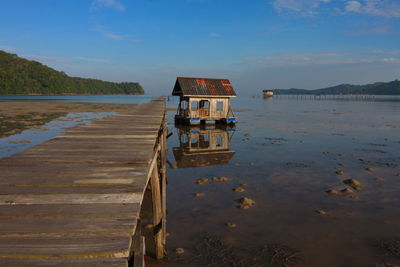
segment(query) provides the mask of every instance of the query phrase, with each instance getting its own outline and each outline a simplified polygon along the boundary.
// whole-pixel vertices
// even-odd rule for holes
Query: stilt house
[[[274,94],[273,90],[263,90],[263,94],[264,98],[273,97]]]
[[[226,79],[191,78],[183,77],[178,77],[172,93],[173,96],[179,96],[180,100],[175,120],[176,124],[184,124],[197,125],[201,123],[219,123],[232,124],[236,123],[236,118],[234,115],[230,102],[230,98],[236,97],[236,93],[232,87],[230,81]]]

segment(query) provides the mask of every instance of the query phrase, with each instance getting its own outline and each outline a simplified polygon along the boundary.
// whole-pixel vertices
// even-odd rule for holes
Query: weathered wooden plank
[[[40,217],[64,217],[68,216],[75,217],[91,217],[99,215],[122,216],[122,214],[126,217],[135,218],[139,215],[134,214],[141,209],[139,203],[128,204],[116,203],[110,203],[108,204],[50,204],[52,205],[44,204],[20,205],[0,205],[0,218],[19,217],[23,218]]]
[[[8,161],[1,161],[0,165],[19,164],[33,164],[31,165],[38,164],[45,165],[45,169],[48,165],[57,164],[79,164],[83,163],[88,164],[92,164],[99,163],[105,165],[112,165],[121,163],[124,164],[128,165],[135,164],[147,164],[149,163],[145,160],[127,160],[99,159],[90,159],[92,158],[81,159],[78,161],[71,159],[60,159],[54,158],[50,159],[44,158],[37,160],[20,157],[7,162]]]
[[[57,161],[64,160],[74,161],[78,162],[82,159],[86,159],[97,160],[95,159],[104,160],[112,160],[114,161],[119,159],[124,160],[128,160],[138,162],[148,162],[151,158],[147,152],[142,154],[146,158],[141,157],[139,152],[138,154],[129,152],[124,155],[120,154],[116,154],[112,155],[106,153],[102,154],[92,154],[88,153],[88,154],[75,155],[72,153],[47,153],[43,155],[42,153],[27,153],[15,159],[16,162],[20,162],[25,160],[30,161],[37,159],[38,161],[47,160]]]
[[[14,236],[16,237],[32,235],[37,236],[41,234],[45,236],[49,236],[90,235],[133,235],[136,226],[137,218],[133,217],[125,217],[121,218],[110,216],[98,216],[84,217],[80,216],[62,217],[57,217],[46,216],[42,217],[21,217],[1,218],[0,221],[1,226],[0,233],[0,239],[5,236]]]
[[[41,151],[69,151],[82,152],[86,152],[91,150],[95,150],[101,152],[106,151],[104,152],[112,153],[124,151],[142,151],[144,152],[150,149],[151,151],[152,144],[146,144],[138,143],[133,146],[129,146],[125,143],[121,142],[122,143],[96,144],[87,143],[85,144],[71,144],[67,146],[63,146],[57,147],[52,144],[44,144],[41,146],[37,146],[24,152],[36,151],[34,152]]]
[[[69,135],[64,135],[55,137],[55,138],[74,139],[78,138],[85,139],[83,138],[92,139],[122,139],[126,140],[133,139],[137,139],[144,140],[142,139],[155,140],[157,137],[157,135],[111,135],[98,135],[94,136],[90,135],[77,135],[67,134]]]
[[[32,186],[49,186],[47,187],[56,186],[81,186],[79,185],[85,186],[89,185],[94,186],[98,185],[104,187],[108,185],[113,186],[121,186],[125,185],[129,186],[138,185],[145,186],[147,181],[144,177],[130,178],[114,178],[107,176],[107,178],[83,177],[68,177],[62,178],[58,177],[54,178],[54,177],[45,178],[41,177],[33,179],[22,176],[18,176],[14,177],[0,177],[0,185],[11,186],[19,186],[23,187]]]
[[[31,195],[44,194],[104,194],[127,193],[143,193],[146,183],[144,182],[140,184],[136,183],[132,184],[99,184],[95,183],[89,184],[88,183],[82,184],[48,184],[38,184],[34,185],[28,184],[16,184],[0,185],[0,195],[33,194]]]
[[[112,237],[102,236],[74,236],[52,237],[20,237],[16,238],[12,237],[0,237],[0,258],[14,258],[18,257],[23,258],[50,258],[54,257],[63,258],[127,258],[130,252],[126,250],[130,247],[131,238],[128,236],[121,235]]]
[[[16,164],[12,164],[12,161],[8,160],[0,161],[1,169],[0,175],[4,172],[20,173],[33,172],[39,172],[45,175],[49,171],[61,173],[91,173],[118,172],[141,171],[145,170],[148,166],[141,164],[137,165],[131,164],[130,165],[117,163],[112,165],[106,166],[102,164],[94,163],[89,165],[80,163],[73,164],[73,165],[66,168],[64,164],[53,164],[48,166],[44,169],[43,167],[35,165],[31,165],[26,163]],[[1,165],[2,162],[5,165]]]
[[[37,195],[33,194],[15,195],[0,195],[0,205],[32,204],[84,204],[97,203],[101,204],[110,203],[140,203],[142,199],[142,194],[138,193],[119,193],[115,194],[57,194]]]
[[[37,259],[15,258],[0,258],[0,266],[15,267],[45,267],[43,266],[50,267],[128,267],[128,263],[126,259],[122,259],[118,258],[114,259],[105,259],[101,258],[95,259],[73,259],[47,258]]]

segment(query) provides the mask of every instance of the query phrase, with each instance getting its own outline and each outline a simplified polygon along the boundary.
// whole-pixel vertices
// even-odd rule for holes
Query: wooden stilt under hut
[[[172,93],[173,96],[179,96],[180,100],[176,116],[175,117],[175,123],[180,124],[187,124],[191,125],[220,123],[227,124],[235,124],[237,120],[233,112],[229,98],[236,97],[236,94],[229,80],[225,79],[194,78],[178,77]]]

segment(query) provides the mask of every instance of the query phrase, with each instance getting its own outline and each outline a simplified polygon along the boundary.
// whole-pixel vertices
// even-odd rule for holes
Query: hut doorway
[[[199,104],[199,111],[200,117],[202,117],[209,116],[210,114],[210,102],[207,100],[201,100]]]

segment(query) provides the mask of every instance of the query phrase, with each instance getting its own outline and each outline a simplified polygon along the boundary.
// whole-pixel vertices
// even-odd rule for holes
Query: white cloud
[[[103,59],[92,58],[84,57],[74,57],[74,59],[90,62],[99,63],[109,63],[110,61],[111,60]]]
[[[364,14],[372,16],[386,17],[391,18],[396,18],[400,17],[400,0],[335,0],[337,1],[329,0],[274,0],[274,7],[279,13],[286,12],[293,13],[302,16],[313,16],[319,13],[323,10],[327,13],[346,14],[353,13]]]
[[[123,11],[125,10],[125,6],[120,3],[119,1],[115,0],[94,0],[91,5],[90,10],[93,11],[103,8],[112,8],[118,11]]]
[[[212,37],[216,38],[221,37],[221,35],[217,33],[210,33],[209,36]]]
[[[116,34],[109,32],[104,32],[103,35],[107,38],[115,40],[120,40],[124,39],[124,36]]]
[[[396,0],[360,0],[358,1],[347,1],[345,7],[345,11],[376,16],[387,17],[392,18],[396,18],[400,17],[400,1]]]
[[[257,57],[251,56],[245,57],[239,65],[278,67],[292,66],[311,65],[352,64],[363,63],[400,63],[400,54],[399,50],[391,50],[387,51],[383,50],[376,50],[372,51],[352,52],[335,52],[313,53],[296,53],[274,54],[263,57]]]
[[[140,39],[132,39],[131,41],[136,44],[140,43],[143,41]]]
[[[17,48],[9,46],[1,45],[0,46],[0,50],[3,50],[7,52],[14,52],[18,50]]]
[[[34,60],[36,61],[48,63],[63,62],[67,62],[71,61],[67,58],[57,57],[52,57],[36,55],[19,55],[19,56],[30,60]]]
[[[291,12],[296,13],[302,16],[312,16],[319,12],[318,11],[318,10],[321,6],[321,4],[327,4],[331,1],[329,0],[275,0],[274,5],[275,9],[279,12],[287,11]]]
[[[116,34],[108,30],[106,29],[108,28],[99,25],[92,27],[92,30],[100,33],[105,37],[109,39],[118,40],[126,39],[124,38],[127,36]]]
[[[360,10],[362,6],[360,2],[356,1],[350,1],[346,3],[345,10],[349,12],[356,12],[360,11]]]

